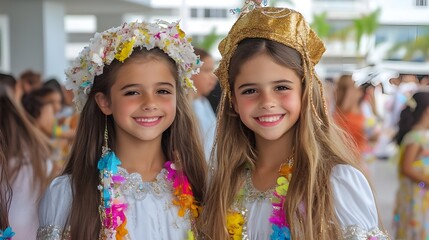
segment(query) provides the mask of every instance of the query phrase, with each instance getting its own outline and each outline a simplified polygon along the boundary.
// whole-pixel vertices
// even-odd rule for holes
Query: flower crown
[[[102,75],[104,67],[112,63],[114,58],[123,63],[132,53],[134,48],[139,47],[150,50],[156,47],[162,50],[176,62],[181,86],[186,89],[196,90],[190,77],[199,72],[199,68],[202,64],[198,56],[195,55],[193,47],[191,44],[191,38],[187,38],[185,34],[179,26],[179,22],[171,23],[159,20],[153,23],[143,22],[137,22],[125,23],[119,27],[109,29],[101,33],[96,33],[94,38],[90,39],[89,45],[84,48],[76,59],[72,63],[70,68],[66,70],[66,81],[65,85],[66,89],[73,90],[74,96],[73,101],[78,112],[82,111],[92,87],[95,76]]]

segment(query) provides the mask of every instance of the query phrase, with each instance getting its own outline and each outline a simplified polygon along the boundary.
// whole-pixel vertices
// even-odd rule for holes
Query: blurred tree
[[[339,40],[344,46],[351,41],[354,41],[356,46],[356,51],[359,58],[366,59],[366,58],[370,51],[370,43],[366,44],[367,47],[361,55],[359,53],[364,38],[365,36],[368,42],[374,35],[379,25],[379,16],[382,9],[377,9],[368,14],[364,15],[359,18],[355,18],[351,23],[341,28],[336,30],[332,30],[331,26],[325,26],[326,24],[330,25],[327,19],[327,15],[323,13],[319,15],[314,15],[314,20],[313,25],[315,30],[322,36],[326,37],[328,41]]]
[[[207,35],[200,41],[193,42],[193,44],[197,47],[204,49],[207,51],[209,51],[216,45],[218,41],[222,36],[217,33],[217,31],[216,27],[213,27],[208,35]]]
[[[323,39],[327,37],[330,33],[331,26],[330,25],[327,20],[327,12],[323,12],[322,14],[316,15],[313,16],[313,21],[310,25],[313,30],[317,33],[319,37]]]
[[[406,51],[401,60],[410,61],[429,61],[429,26],[426,26],[426,28],[422,35],[418,35],[414,40],[407,41],[394,44],[387,52],[387,58],[392,58],[392,56],[396,54],[400,51]]]
[[[380,8],[379,8],[374,11],[357,19],[354,19],[354,25],[356,33],[355,37],[356,43],[356,49],[359,50],[361,45],[362,40],[364,35],[370,37],[374,35],[376,31],[379,26],[379,18],[381,10]]]

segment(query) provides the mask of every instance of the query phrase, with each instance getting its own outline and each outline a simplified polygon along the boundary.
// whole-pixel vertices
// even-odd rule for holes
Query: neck
[[[129,172],[135,172],[140,173],[144,180],[152,179],[161,170],[166,159],[161,147],[161,136],[153,141],[141,141],[127,138],[117,139],[117,147],[115,152],[118,157],[122,162],[121,166]]]
[[[294,140],[294,134],[296,130],[292,129],[280,138],[280,139],[273,141],[266,140],[256,137],[256,147],[258,154],[258,159],[256,163],[256,171],[277,171],[282,163],[284,163],[292,156],[293,152]]]

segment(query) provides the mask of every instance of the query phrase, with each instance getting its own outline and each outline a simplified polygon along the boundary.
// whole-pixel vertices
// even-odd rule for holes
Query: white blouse
[[[172,184],[167,179],[167,170],[163,169],[157,176],[155,182],[143,182],[141,176],[137,173],[133,173],[129,174],[125,169],[119,167],[119,173],[126,178],[126,182],[121,186],[121,190],[128,204],[125,214],[127,218],[127,229],[129,233],[129,239],[161,239],[182,240],[187,238],[188,232],[191,228],[189,212],[183,218],[178,215],[178,208],[172,202],[174,197]],[[51,183],[39,205],[39,218],[40,226],[38,230],[37,239],[50,240],[56,240],[61,239],[61,232],[67,233],[66,221],[69,215],[72,199],[70,176],[65,175],[57,178]]]
[[[333,170],[330,180],[334,196],[335,211],[343,230],[343,239],[348,240],[364,240],[371,239],[368,237],[375,236],[379,240],[389,239],[386,235],[379,230],[378,216],[373,194],[367,181],[361,172],[349,165],[337,165]],[[269,239],[272,232],[269,219],[272,213],[272,205],[270,199],[273,193],[274,189],[263,192],[256,190],[251,182],[250,178],[247,178],[245,184],[248,194],[245,201],[245,206],[247,210],[247,235],[250,240],[260,240]]]

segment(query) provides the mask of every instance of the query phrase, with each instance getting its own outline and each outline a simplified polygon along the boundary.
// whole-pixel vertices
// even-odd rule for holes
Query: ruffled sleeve
[[[332,188],[334,195],[335,212],[336,212],[339,222],[343,229],[343,239],[348,240],[382,240],[389,239],[388,236],[379,229],[378,215],[374,197],[368,182],[362,173],[353,167],[348,165],[339,165],[334,168],[331,177]]]
[[[69,215],[72,199],[71,183],[69,175],[63,175],[55,178],[46,190],[44,195],[39,204],[39,222],[40,224],[37,235],[37,240],[54,240],[67,239],[68,232],[66,225],[67,219]]]

